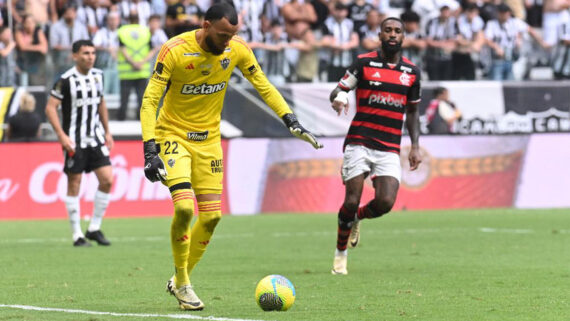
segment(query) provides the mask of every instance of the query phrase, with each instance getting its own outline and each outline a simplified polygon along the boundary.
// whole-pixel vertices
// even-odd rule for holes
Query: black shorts
[[[78,148],[73,156],[64,151],[64,158],[65,158],[63,171],[66,173],[80,173],[84,172],[88,173],[100,167],[111,165],[108,148],[104,145],[101,145],[96,147]]]

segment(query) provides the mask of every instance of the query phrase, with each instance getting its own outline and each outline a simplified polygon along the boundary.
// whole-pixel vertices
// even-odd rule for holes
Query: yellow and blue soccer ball
[[[286,311],[292,306],[295,300],[296,293],[293,284],[286,278],[280,275],[268,275],[258,282],[255,293],[256,303],[265,311]]]

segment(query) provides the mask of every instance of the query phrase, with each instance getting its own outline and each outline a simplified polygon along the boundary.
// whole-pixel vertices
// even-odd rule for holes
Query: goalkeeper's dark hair
[[[225,2],[222,2],[215,4],[208,9],[205,15],[204,19],[213,23],[214,22],[223,18],[225,18],[234,26],[238,24],[238,16],[236,11],[234,7],[229,4]]]
[[[79,40],[75,41],[72,45],[72,53],[77,53],[80,51],[81,47],[85,46],[90,47],[94,47],[94,45],[91,40],[85,39],[81,40]]]
[[[392,20],[400,23],[402,27],[405,27],[405,25],[403,21],[399,18],[395,17],[389,17],[385,19],[381,22],[381,23],[380,27],[383,28],[385,23]]]

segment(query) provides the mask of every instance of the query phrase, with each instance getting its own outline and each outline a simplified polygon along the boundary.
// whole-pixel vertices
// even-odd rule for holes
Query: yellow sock
[[[194,211],[194,207],[193,192],[189,189],[179,189],[172,192],[172,197],[175,211],[171,226],[171,244],[175,268],[175,279],[176,287],[180,287],[189,284],[187,265],[191,240],[190,229],[190,224]]]
[[[193,269],[202,257],[211,238],[215,228],[221,217],[221,201],[207,201],[203,202],[198,202],[198,210],[199,212],[198,219],[194,224],[191,231],[192,237],[190,245],[190,253],[187,266],[188,271],[188,275],[190,275]]]

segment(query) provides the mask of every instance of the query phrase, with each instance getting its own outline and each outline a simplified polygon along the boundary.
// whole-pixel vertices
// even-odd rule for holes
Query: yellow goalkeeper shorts
[[[223,187],[223,150],[220,142],[204,145],[191,144],[178,136],[167,136],[169,137],[155,138],[160,147],[159,156],[164,162],[167,173],[167,178],[164,183],[169,187],[184,182],[190,182],[196,195],[205,194],[221,194]]]

